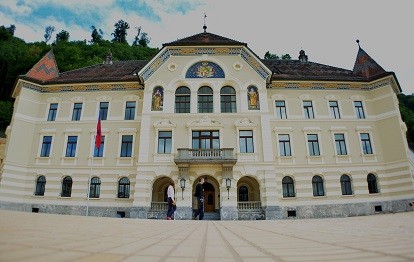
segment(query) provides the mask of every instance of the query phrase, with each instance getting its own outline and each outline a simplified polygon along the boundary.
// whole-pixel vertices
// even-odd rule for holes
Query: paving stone
[[[235,261],[259,262],[276,261],[414,261],[414,212],[358,217],[325,219],[254,221],[174,221],[73,216],[34,213],[0,210],[0,261],[77,261],[95,261],[104,262],[127,261],[212,261],[216,262]]]

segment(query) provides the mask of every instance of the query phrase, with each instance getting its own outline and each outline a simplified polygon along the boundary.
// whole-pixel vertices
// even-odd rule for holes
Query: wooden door
[[[214,191],[204,191],[205,207],[205,212],[215,212],[215,196]]]

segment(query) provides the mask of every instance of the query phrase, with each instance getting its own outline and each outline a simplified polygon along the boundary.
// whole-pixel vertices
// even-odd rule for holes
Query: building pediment
[[[200,57],[200,65],[194,64],[195,69],[201,68],[201,71],[191,71],[185,77],[195,78],[224,77],[224,73],[220,75],[220,69],[214,73],[208,70],[208,66],[214,68],[214,63],[209,65],[210,62],[205,59],[206,55],[213,57],[218,56],[231,56],[238,57],[245,61],[261,78],[267,81],[271,76],[271,72],[253,52],[245,46],[241,45],[242,46],[166,46],[145,66],[138,73],[143,80],[146,81],[163,65],[167,63],[168,70],[173,71],[177,69],[173,62],[167,62],[173,57]],[[236,70],[240,70],[241,68],[240,62],[234,65]],[[206,65],[201,64],[203,63],[207,63]]]

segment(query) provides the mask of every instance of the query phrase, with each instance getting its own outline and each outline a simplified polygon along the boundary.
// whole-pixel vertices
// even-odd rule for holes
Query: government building
[[[190,219],[197,203],[193,193],[200,177],[205,178],[204,188],[206,219],[238,220],[342,217],[411,211],[414,199],[414,173],[406,138],[406,127],[400,116],[397,94],[402,92],[395,74],[385,70],[359,46],[353,70],[349,70],[312,62],[302,49],[297,60],[260,59],[245,43],[207,32],[203,32],[165,44],[151,61],[113,61],[109,54],[102,64],[59,73],[53,52],[49,51],[27,74],[18,77],[12,95],[15,99],[12,121],[6,131],[7,139],[0,183],[0,208],[31,212],[148,219],[166,219],[166,189],[171,180],[175,182],[177,205],[175,219]],[[101,141],[99,147],[94,146],[99,117],[101,126]]]

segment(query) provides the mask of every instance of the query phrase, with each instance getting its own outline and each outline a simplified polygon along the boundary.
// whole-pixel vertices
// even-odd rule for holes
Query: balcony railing
[[[238,202],[238,209],[239,211],[248,210],[260,210],[262,209],[260,201],[250,201],[246,202]]]
[[[168,209],[168,203],[166,202],[151,202],[151,209],[149,210],[154,211],[167,211]]]
[[[234,148],[210,149],[196,149],[180,148],[174,160],[177,164],[184,163],[224,163],[235,164],[237,160],[234,156],[233,152]]]

